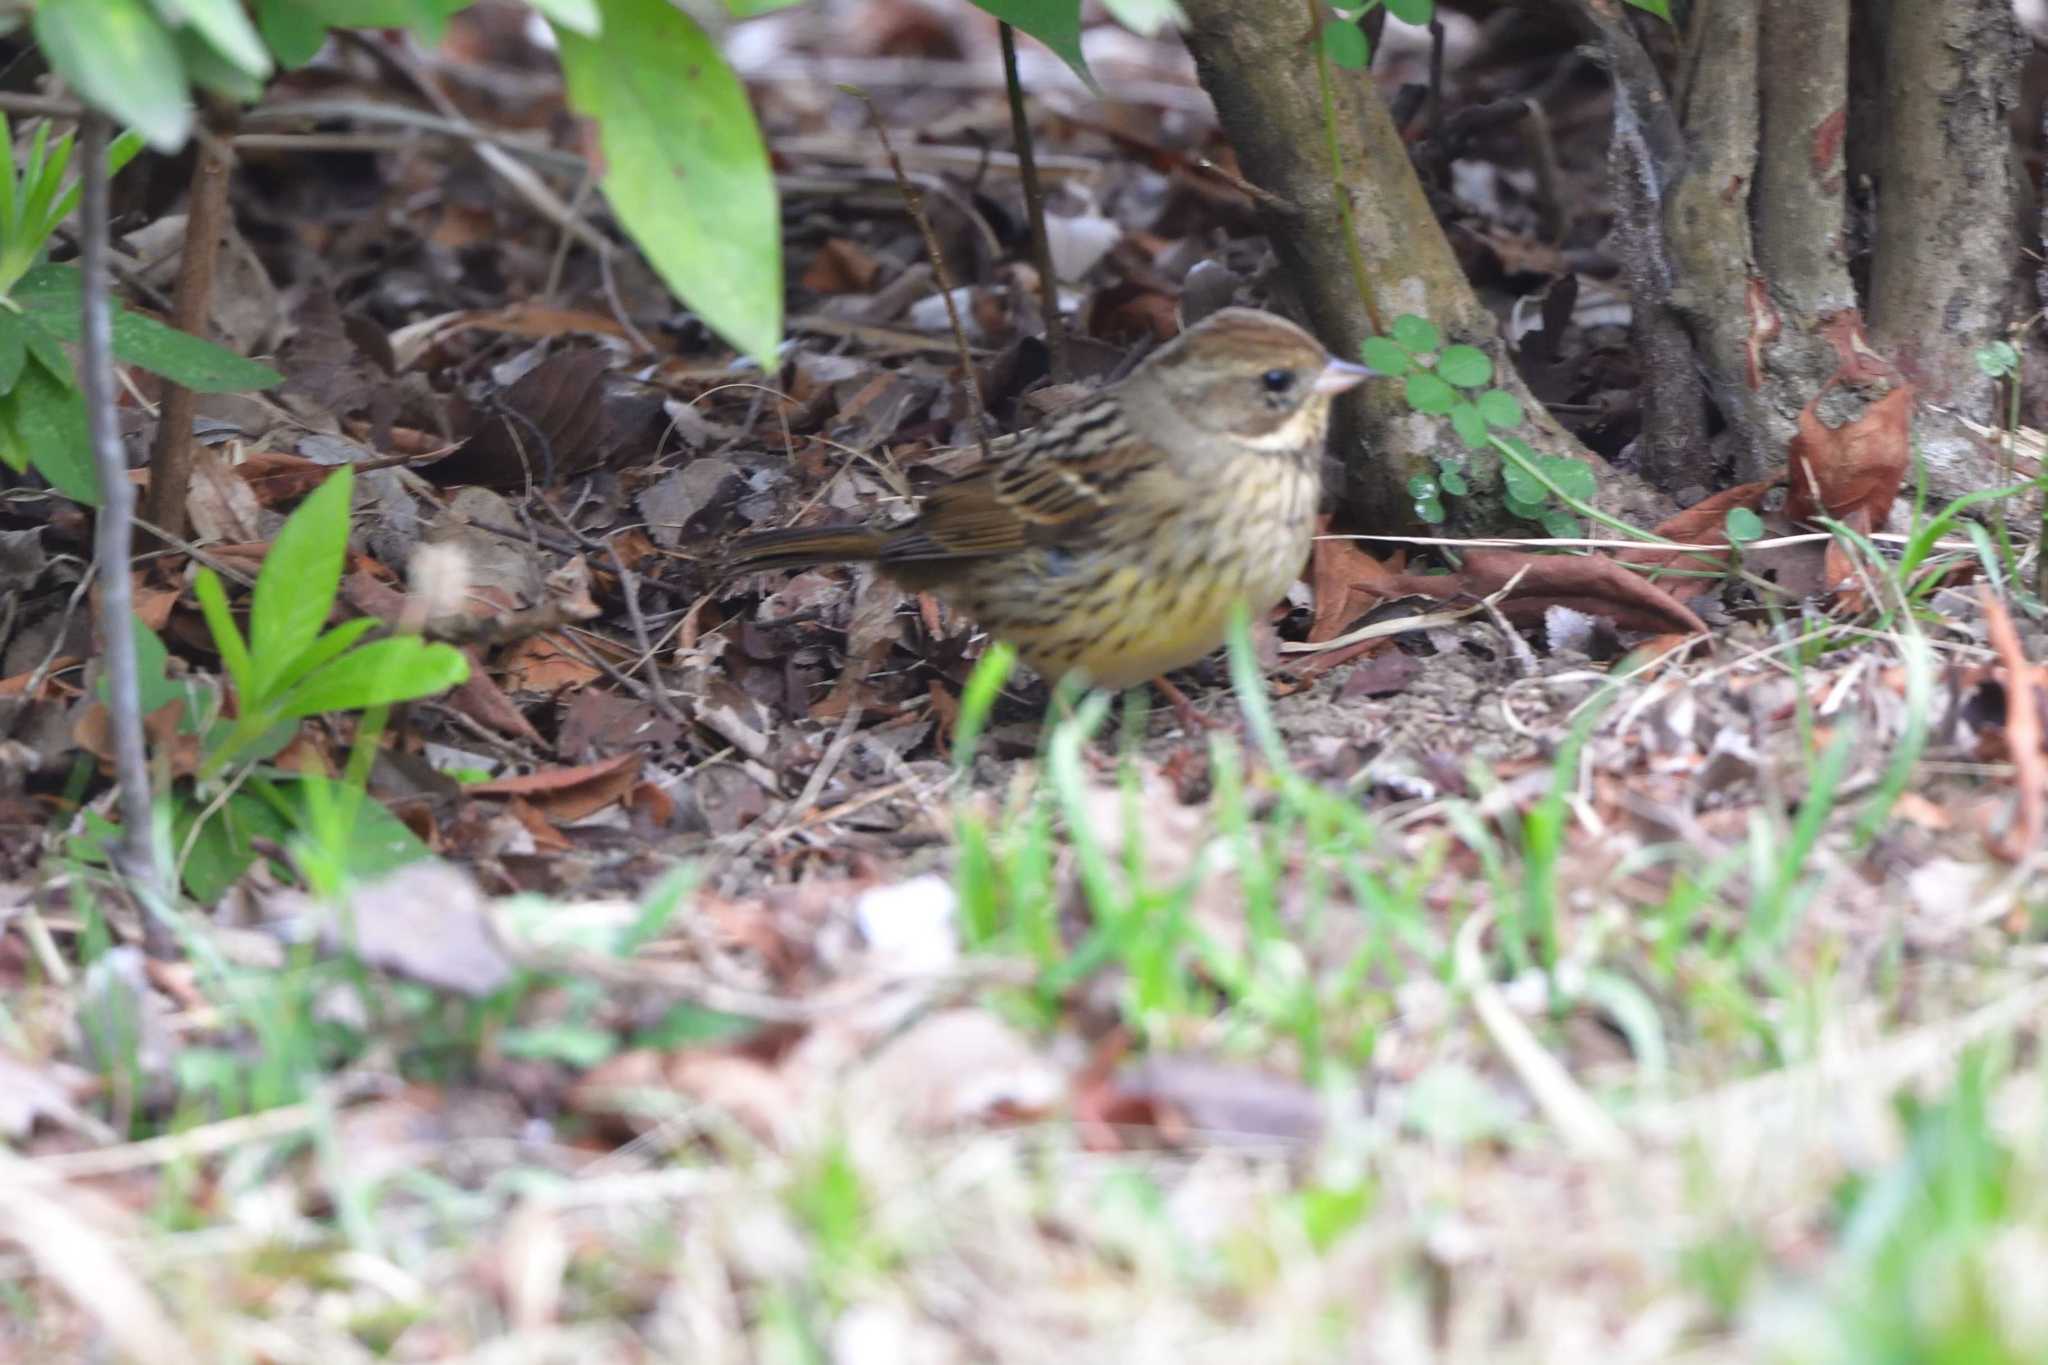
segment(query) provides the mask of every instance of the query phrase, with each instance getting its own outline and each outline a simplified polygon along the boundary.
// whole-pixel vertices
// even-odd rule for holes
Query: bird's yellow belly
[[[1005,574],[1000,582],[962,582],[951,594],[998,637],[1015,644],[1025,662],[1052,679],[1078,672],[1094,685],[1118,690],[1199,660],[1223,643],[1234,608],[1241,602],[1256,616],[1271,607],[1287,590],[1303,567],[1312,537],[1317,487],[1312,474],[1249,489],[1224,512],[1167,524],[1144,544],[1117,543],[1092,550],[1054,577]]]

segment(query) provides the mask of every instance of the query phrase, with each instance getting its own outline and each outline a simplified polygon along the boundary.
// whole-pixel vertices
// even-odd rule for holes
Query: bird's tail
[[[865,527],[794,528],[751,533],[738,538],[726,555],[724,566],[728,573],[747,573],[855,561],[874,561],[881,552],[885,538],[883,534]]]

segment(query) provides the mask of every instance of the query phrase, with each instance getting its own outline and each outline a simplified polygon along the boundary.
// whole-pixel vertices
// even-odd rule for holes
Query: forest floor
[[[190,544],[137,566],[138,612],[165,645],[168,681],[216,686],[221,667],[188,582],[195,563],[247,582],[286,513],[338,463],[362,464],[343,612],[391,616],[419,544],[459,549],[480,634],[471,683],[395,714],[353,857],[402,865],[350,895],[350,948],[284,857],[295,809],[250,787],[202,794],[165,745],[185,898],[179,962],[143,957],[136,910],[83,854],[99,776],[83,517],[32,487],[0,501],[0,1137],[0,1359],[202,1361],[1193,1361],[2024,1362],[2048,1358],[2048,745],[2048,649],[2026,498],[1982,527],[1902,497],[1885,540],[1782,527],[1682,593],[1707,634],[1654,633],[1602,591],[1417,599],[1397,585],[1461,549],[1330,536],[1271,621],[1179,681],[1223,727],[1194,735],[1143,693],[1053,700],[938,604],[841,569],[720,580],[711,566],[735,532],[890,509],[974,459],[962,373],[928,254],[852,83],[868,89],[930,211],[992,418],[1017,429],[1224,302],[1290,306],[1210,114],[1179,45],[1091,28],[1100,98],[1040,51],[1026,52],[1074,374],[1049,378],[993,25],[901,0],[867,0],[738,26],[728,47],[758,103],[783,195],[792,346],[766,376],[685,317],[629,251],[603,273],[464,141],[411,123],[426,79],[551,174],[583,164],[544,52],[488,5],[408,68],[346,48],[281,81],[244,126],[216,335],[286,375],[275,393],[208,398]],[[1468,272],[1531,357],[1531,384],[1586,445],[1625,464],[1637,417],[1627,298],[1606,255],[1604,77],[1539,25],[1513,40],[1454,21],[1444,98],[1470,104],[1543,88],[1557,162],[1536,175],[1517,129],[1486,131],[1428,172]],[[137,303],[168,293],[184,170],[138,165],[123,189]],[[1415,34],[1392,34],[1375,75],[1400,109],[1429,65]],[[286,757],[341,771],[352,731],[336,720],[306,724]],[[155,419],[141,402],[123,410],[138,455]]]

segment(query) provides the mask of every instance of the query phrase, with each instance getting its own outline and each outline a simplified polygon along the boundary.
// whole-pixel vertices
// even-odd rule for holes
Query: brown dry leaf
[[[194,451],[186,509],[195,533],[203,541],[254,541],[262,538],[259,503],[249,483],[235,476],[216,447],[199,444]]]
[[[1468,551],[1464,570],[1451,576],[1400,575],[1394,591],[1445,600],[1464,595],[1483,598],[1503,589],[1519,572],[1522,576],[1515,590],[1500,603],[1503,613],[1516,622],[1539,619],[1555,605],[1612,621],[1621,628],[1656,633],[1705,634],[1707,626],[1666,591],[1606,557],[1546,555],[1500,549]]]
[[[570,824],[627,797],[638,783],[642,755],[629,751],[605,760],[574,767],[552,768],[525,775],[498,779],[468,788],[470,794],[516,796],[524,798],[553,821]]]
[[[338,466],[321,463],[296,454],[279,451],[260,451],[248,455],[233,467],[233,473],[247,484],[261,505],[267,507],[298,500],[318,487]]]
[[[848,239],[833,237],[825,242],[802,277],[802,286],[817,293],[834,294],[866,293],[872,290],[880,273],[880,263],[862,247]]]
[[[546,852],[565,852],[573,847],[571,841],[551,822],[528,802],[514,797],[507,805],[508,811],[532,837],[536,850]]]
[[[602,671],[566,649],[561,642],[559,632],[548,632],[515,642],[501,653],[495,669],[515,691],[551,695],[567,690],[587,687],[603,678]]]
[[[190,776],[197,772],[202,756],[199,735],[178,733],[185,702],[181,699],[167,704],[144,717],[144,727],[150,754],[159,761],[167,761],[173,774],[181,777]],[[71,730],[74,741],[105,764],[111,765],[113,758],[110,717],[105,703],[94,701],[79,712]]]
[[[2048,755],[2043,749],[2040,693],[2048,688],[2048,670],[2030,663],[2010,616],[2001,600],[1986,586],[1979,589],[1989,640],[2000,657],[2006,696],[2005,720],[2006,746],[2015,769],[2017,808],[2010,831],[1994,848],[2001,856],[2018,863],[2041,845],[2044,828],[2048,826]]]
[[[1314,597],[1314,619],[1307,637],[1309,643],[1321,643],[1336,637],[1353,619],[1397,593],[1388,586],[1400,578],[1400,567],[1390,567],[1362,551],[1354,541],[1325,537],[1329,518],[1322,518],[1311,551],[1309,575]]]
[[[662,406],[664,391],[613,368],[613,358],[603,350],[586,348],[561,352],[542,361],[495,398],[496,405],[518,416],[509,418],[458,404],[453,415],[456,435],[468,437],[468,443],[435,466],[436,479],[509,487],[538,486],[609,466],[619,455],[644,453],[657,447],[669,420]]]
[[[1870,525],[1881,526],[1889,514],[1910,458],[1909,436],[1913,395],[1912,386],[1903,384],[1869,406],[1855,420],[1839,428],[1829,428],[1816,416],[1814,400],[1800,413],[1799,428],[1788,450],[1790,494],[1786,511],[1793,521],[1804,522],[1824,514],[1842,520],[1859,511],[1867,514]]]
[[[1170,1134],[1199,1133],[1205,1146],[1236,1139],[1262,1143],[1278,1140],[1299,1145],[1312,1144],[1322,1129],[1322,1107],[1314,1092],[1297,1080],[1243,1066],[1228,1065],[1199,1058],[1169,1055],[1148,1057],[1119,1075],[1114,1086],[1125,1102],[1149,1108],[1160,1128]]]
[[[1725,547],[1728,543],[1725,526],[1728,512],[1744,507],[1762,516],[1768,495],[1784,482],[1780,478],[1741,485],[1713,495],[1671,517],[1654,529],[1664,539],[1685,544]],[[1725,563],[1711,556],[1647,545],[1617,552],[1617,561],[1644,568],[1675,568],[1716,573],[1726,570]]]

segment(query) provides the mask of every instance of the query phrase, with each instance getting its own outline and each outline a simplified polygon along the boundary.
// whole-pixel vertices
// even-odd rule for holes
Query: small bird
[[[1261,613],[1283,595],[1302,569],[1311,545],[1332,398],[1378,372],[1331,356],[1308,332],[1281,317],[1248,308],[1227,308],[1208,317],[1145,359],[1126,378],[1024,432],[995,443],[984,466],[934,490],[911,519],[893,525],[798,528],[751,533],[736,541],[725,566],[736,573],[849,561],[872,562],[908,590],[929,591],[1016,647],[1024,661],[1053,681],[1075,673],[1094,685],[1119,690],[1200,659],[1221,644],[1236,603]]]

